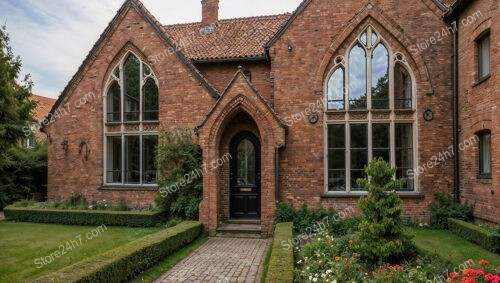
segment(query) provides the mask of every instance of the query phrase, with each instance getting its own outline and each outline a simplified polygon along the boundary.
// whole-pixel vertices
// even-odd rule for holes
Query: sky
[[[90,50],[122,4],[123,0],[0,0],[0,25],[6,24],[14,54],[20,55],[23,62],[20,79],[26,74],[30,74],[34,83],[33,93],[46,97],[57,98],[83,61]],[[219,19],[277,14],[294,11],[302,0],[220,0],[219,9]],[[198,22],[201,18],[201,0],[141,0],[147,9],[163,24]]]

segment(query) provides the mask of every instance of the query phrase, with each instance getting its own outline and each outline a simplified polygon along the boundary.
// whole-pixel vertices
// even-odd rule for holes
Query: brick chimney
[[[202,23],[206,25],[209,25],[214,23],[218,21],[219,0],[201,0],[202,6]]]

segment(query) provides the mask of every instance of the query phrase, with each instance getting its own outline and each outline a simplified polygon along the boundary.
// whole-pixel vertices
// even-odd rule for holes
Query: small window
[[[35,146],[35,142],[33,137],[28,137],[27,139],[26,137],[25,143],[26,147],[31,149],[32,148],[36,147]]]
[[[484,178],[491,178],[492,167],[491,160],[491,132],[487,131],[489,132],[485,132],[478,135],[479,137],[479,177]]]
[[[488,76],[490,75],[490,35],[489,33],[477,40],[478,58],[478,80],[480,81],[484,79]]]

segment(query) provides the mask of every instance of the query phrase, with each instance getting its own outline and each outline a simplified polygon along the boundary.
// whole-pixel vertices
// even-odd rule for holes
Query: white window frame
[[[326,77],[323,90],[325,102],[324,105],[324,141],[324,190],[326,195],[347,195],[366,194],[366,191],[351,191],[350,176],[351,178],[350,145],[350,124],[362,123],[366,123],[368,128],[368,162],[372,161],[372,124],[376,123],[381,124],[390,124],[390,161],[394,166],[395,162],[395,124],[405,123],[406,124],[412,124],[412,136],[413,154],[412,159],[414,168],[419,164],[418,155],[418,120],[416,116],[417,111],[417,102],[416,98],[417,90],[416,78],[404,56],[401,52],[394,52],[388,43],[377,30],[369,24],[348,47],[344,55],[339,56],[335,59],[335,63]],[[389,109],[371,109],[371,87],[372,83],[371,64],[371,60],[367,60],[366,87],[367,85],[367,109],[360,109],[350,110],[349,95],[350,88],[349,77],[349,54],[351,50],[360,40],[361,35],[368,30],[367,35],[367,42],[371,42],[371,30],[377,34],[377,44],[382,43],[387,50],[388,54],[389,80]],[[329,191],[328,186],[328,124],[341,124],[345,125],[345,147],[346,145],[345,162],[346,178],[345,183],[346,191]],[[397,64],[401,64],[408,72],[410,76],[412,85],[412,109],[395,109],[394,96],[394,69]],[[332,110],[328,109],[328,83],[331,76],[338,68],[344,68],[344,90],[347,90],[344,96],[344,109],[338,110]],[[412,191],[396,191],[400,194],[419,192],[419,176],[414,174]],[[373,119],[373,113],[378,111],[386,112],[390,111],[390,119]],[[350,119],[349,113],[355,113],[358,112],[367,112],[367,119],[359,120]],[[409,111],[413,112],[412,119],[402,119],[397,117],[395,111]],[[328,120],[328,113],[344,113],[344,120]],[[374,48],[371,48],[366,54],[367,57],[372,55]]]

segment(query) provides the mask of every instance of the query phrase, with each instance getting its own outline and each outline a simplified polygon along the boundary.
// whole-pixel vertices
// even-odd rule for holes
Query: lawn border
[[[95,283],[102,282],[123,282],[132,279],[137,275],[151,267],[162,260],[167,256],[178,250],[197,239],[202,232],[203,226],[202,222],[192,221],[185,221],[175,226],[149,235],[106,252],[91,257],[56,271],[38,278],[33,282],[91,282]]]
[[[15,207],[11,205],[4,208],[5,217],[10,220],[26,222],[47,223],[73,225],[100,225],[138,227],[152,227],[156,226],[163,221],[163,213],[160,211],[118,211],[96,210],[74,210],[52,209],[35,209],[31,208]]]
[[[285,223],[277,223],[275,229],[274,235],[274,239],[272,245],[272,249],[266,276],[264,282],[293,282],[294,276],[294,258],[293,249],[285,249],[281,244],[281,242],[293,238],[293,222],[287,222]]]
[[[500,253],[500,235],[496,235],[496,234],[474,224],[457,219],[452,218],[448,218],[448,226],[450,231],[455,234],[486,249],[486,250],[497,253]]]

